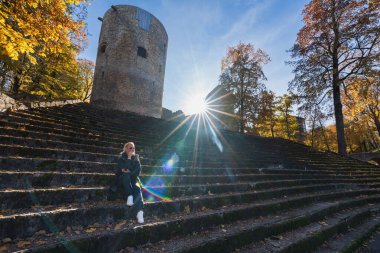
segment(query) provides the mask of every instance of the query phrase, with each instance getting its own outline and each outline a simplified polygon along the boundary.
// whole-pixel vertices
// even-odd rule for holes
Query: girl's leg
[[[133,195],[133,189],[131,183],[131,177],[130,173],[123,173],[120,177],[121,182],[126,195],[128,196]]]
[[[141,189],[137,184],[133,184],[133,192],[134,206],[136,209],[136,211],[142,211],[144,206],[143,198]]]

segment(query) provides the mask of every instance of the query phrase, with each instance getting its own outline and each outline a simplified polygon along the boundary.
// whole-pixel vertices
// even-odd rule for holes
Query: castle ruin
[[[157,118],[161,118],[162,106],[163,88],[168,37],[164,27],[160,21],[148,12],[135,6],[123,5],[113,6],[107,11],[102,19],[102,24],[97,55],[92,94],[90,103],[98,107],[117,110],[134,112],[143,115]]]

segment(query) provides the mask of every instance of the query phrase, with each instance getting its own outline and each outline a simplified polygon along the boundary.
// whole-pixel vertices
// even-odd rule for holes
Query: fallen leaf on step
[[[188,205],[184,207],[184,212],[187,214],[191,213],[190,212],[190,206]]]
[[[115,225],[114,229],[116,229],[116,230],[121,228],[122,226],[126,224],[126,221],[123,221]]]
[[[41,245],[46,244],[46,241],[43,240],[40,240],[36,241],[36,243],[37,245]]]
[[[30,246],[31,244],[31,242],[27,241],[20,241],[16,243],[16,246],[20,248],[22,248],[26,246]]]
[[[96,232],[96,228],[88,228],[90,229],[86,229],[85,232],[90,233],[94,232],[95,230]]]
[[[8,252],[8,247],[5,245],[1,246],[0,247],[0,253],[2,253],[5,252],[3,253]]]

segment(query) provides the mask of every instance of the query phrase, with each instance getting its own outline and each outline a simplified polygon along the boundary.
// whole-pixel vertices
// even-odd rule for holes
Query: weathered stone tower
[[[109,9],[103,17],[98,49],[91,100],[91,104],[99,107],[124,111],[130,111],[145,115],[160,118],[161,116],[164,78],[168,37],[164,27],[158,19],[148,12],[137,7],[125,5],[116,5]]]

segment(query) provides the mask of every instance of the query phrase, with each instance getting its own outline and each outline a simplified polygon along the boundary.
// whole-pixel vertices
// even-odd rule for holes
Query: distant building
[[[179,121],[179,122],[183,121],[186,117],[183,111],[179,110],[175,112],[172,111],[168,109],[163,107],[162,109],[162,113],[161,118],[166,120],[173,121]]]

